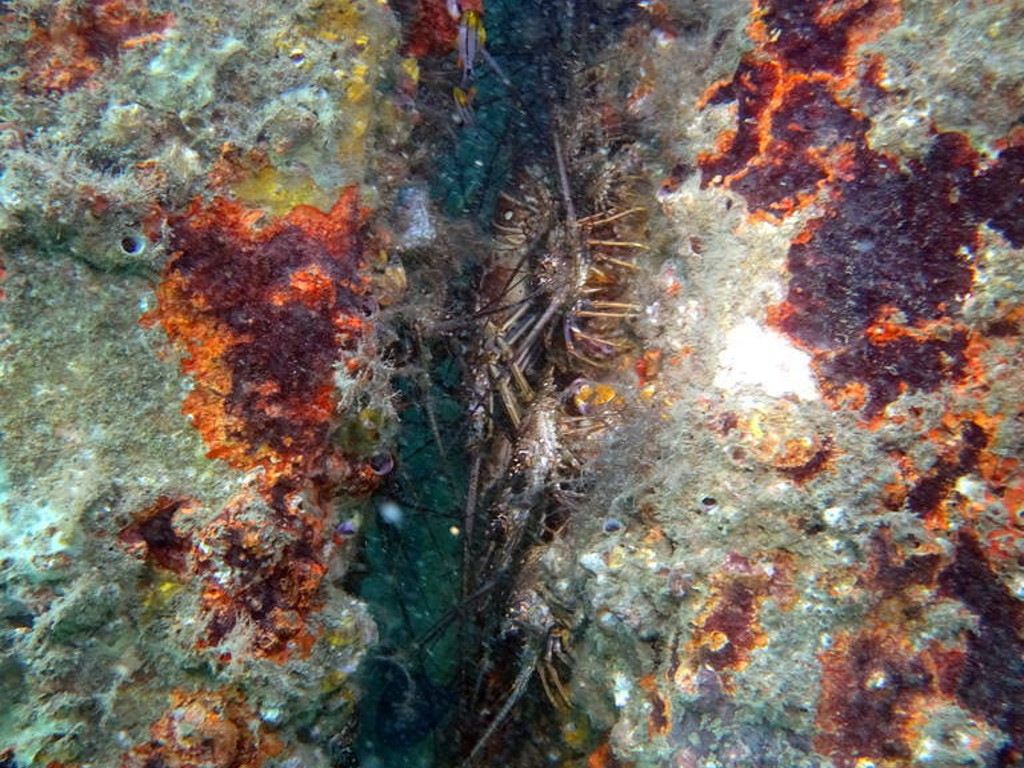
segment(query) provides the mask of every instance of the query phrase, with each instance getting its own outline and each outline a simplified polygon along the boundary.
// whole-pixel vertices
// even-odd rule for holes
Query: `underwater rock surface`
[[[1020,65],[1002,58],[1004,31],[1019,40],[1011,4],[926,10],[920,3],[793,3],[756,1],[747,16],[712,21],[706,38],[738,49],[728,70],[686,35],[654,50],[650,91],[678,96],[664,138],[694,171],[675,173],[659,196],[678,236],[680,289],[663,307],[665,356],[679,360],[658,375],[661,420],[624,426],[596,463],[587,501],[539,561],[546,592],[571,607],[573,661],[569,699],[608,735],[607,747],[591,754],[591,765],[1019,766],[1024,748],[1020,727],[1021,611],[1019,367],[1022,185],[1019,128],[972,103],[992,97],[939,67],[940,88],[926,66],[958,59],[970,29],[988,81],[1015,80],[1018,89],[1001,114],[1019,114]],[[924,40],[930,52],[914,60],[900,44]],[[612,535],[602,523],[610,514],[619,523]],[[976,115],[968,124],[949,115]]]
[[[938,4],[914,0],[587,1],[304,0],[255,4],[226,0],[12,0],[0,4],[0,658],[0,766],[481,766],[905,768],[1024,765],[1024,425],[1021,418],[1024,249],[1024,5],[1016,1]]]
[[[402,135],[397,109],[380,106],[377,85],[396,67],[397,23],[386,5],[340,2],[260,6],[106,1],[4,4],[3,210],[4,316],[2,578],[4,611],[0,749],[6,765],[243,766],[336,764],[354,713],[356,670],[378,633],[366,606],[340,587],[354,548],[337,524],[351,518],[374,485],[391,411],[386,371],[370,382],[379,363],[371,329],[374,246],[367,222],[374,189],[366,185],[371,147]]]

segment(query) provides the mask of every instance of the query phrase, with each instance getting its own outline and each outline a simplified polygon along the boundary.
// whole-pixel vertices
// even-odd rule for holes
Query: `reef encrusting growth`
[[[1024,24],[1015,1],[941,6],[921,0],[594,3],[316,0],[237,7],[233,0],[175,5],[164,0],[13,0],[2,4],[0,111],[3,364],[0,463],[0,689],[0,765],[239,766],[462,765],[904,767],[931,765],[1007,768],[1023,761],[1024,469],[1019,458],[1024,214],[1020,47]]]
[[[951,15],[982,34],[992,81],[1022,80],[999,54],[1011,32],[997,9],[948,10],[933,18],[916,2],[806,3],[756,0],[739,24],[740,5],[704,13],[701,33],[664,40],[642,70],[654,95],[667,90],[680,97],[663,135],[678,156],[660,198],[679,236],[674,291],[656,303],[667,365],[658,379],[659,418],[633,413],[591,465],[587,501],[538,559],[545,592],[583,607],[568,635],[574,658],[567,696],[574,711],[608,739],[589,756],[592,765],[783,765],[806,766],[1016,765],[1024,754],[1013,665],[1019,664],[1021,503],[1015,392],[1021,385],[1019,316],[1021,168],[1019,131],[1003,121],[946,123],[912,113],[929,76],[901,54],[901,44],[953,26]],[[963,40],[933,36],[933,65]],[[945,82],[965,102],[992,97]],[[943,92],[950,114],[971,110]]]
[[[3,4],[2,198],[0,237],[4,265],[5,393],[2,463],[2,677],[7,703],[0,718],[0,750],[11,765],[265,765],[270,761],[333,766],[350,744],[356,691],[354,673],[377,633],[366,607],[339,587],[352,557],[351,524],[389,466],[390,383],[376,346],[376,268],[386,273],[368,221],[370,206],[388,193],[366,179],[379,171],[375,151],[404,135],[404,117],[376,88],[397,69],[397,25],[387,5],[336,0],[264,5],[238,14],[232,3],[180,4],[126,0],[44,3],[29,1]]]
[[[360,209],[356,187],[346,188],[328,214],[303,205],[254,229],[264,214],[217,197],[208,207],[197,202],[172,223],[171,248],[175,251],[157,291],[158,306],[147,322],[160,322],[172,340],[188,351],[181,368],[196,380],[182,407],[211,449],[208,455],[241,470],[262,469],[268,491],[280,485],[286,493],[300,478],[316,476],[326,482],[372,485],[373,471],[366,458],[345,457],[331,442],[332,431],[338,429],[341,393],[335,381],[371,375],[358,354],[373,358],[369,316],[375,311],[365,262],[367,209]]]
[[[721,184],[741,194],[751,211],[780,218],[813,206],[814,212],[790,247],[787,267],[791,276],[786,301],[774,309],[773,323],[814,355],[821,383],[829,397],[856,399],[874,416],[904,390],[931,390],[963,373],[967,334],[957,319],[972,282],[971,260],[979,245],[978,225],[988,221],[1018,248],[1022,243],[1017,223],[1022,214],[1019,181],[1024,171],[1016,133],[992,161],[985,160],[961,133],[938,131],[924,157],[904,159],[869,147],[870,122],[861,104],[885,101],[884,60],[876,54],[861,55],[861,49],[899,22],[899,4],[876,1],[853,8],[824,10],[812,4],[767,3],[757,6],[750,33],[758,48],[743,57],[732,79],[714,86],[704,98],[705,104],[737,103],[737,127],[718,152],[700,157],[702,184]]]

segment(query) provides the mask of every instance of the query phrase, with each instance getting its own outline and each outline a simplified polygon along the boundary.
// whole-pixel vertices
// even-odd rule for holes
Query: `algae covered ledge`
[[[936,4],[915,0],[644,0],[303,0],[252,4],[231,0],[10,0],[0,5],[0,768],[186,768],[529,766],[580,768],[1005,768],[1024,764],[1024,428],[1020,416],[1024,206],[1024,5],[1017,1]]]

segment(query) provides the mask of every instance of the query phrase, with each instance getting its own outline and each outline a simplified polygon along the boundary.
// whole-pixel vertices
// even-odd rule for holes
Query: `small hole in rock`
[[[603,527],[604,533],[609,534],[617,533],[625,528],[624,524],[620,521],[616,519],[609,519],[604,522]]]
[[[134,234],[123,236],[119,244],[122,251],[128,255],[136,255],[142,252],[145,248],[145,242],[143,238]]]

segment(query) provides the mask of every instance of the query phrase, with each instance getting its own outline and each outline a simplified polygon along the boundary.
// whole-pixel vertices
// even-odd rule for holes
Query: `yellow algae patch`
[[[333,41],[341,40],[353,41],[358,45],[367,46],[371,39],[365,28],[366,3],[350,0],[322,0],[322,2],[314,4],[316,23],[314,34],[323,39]]]
[[[282,170],[267,165],[252,174],[244,177],[232,185],[231,189],[234,194],[244,205],[258,207],[275,216],[285,215],[297,205],[308,205],[326,211],[330,209],[333,201],[306,172]]]
[[[324,93],[327,104],[318,112],[325,141],[317,144],[321,157],[318,163],[306,164],[312,169],[328,164],[338,166],[349,183],[362,181],[370,138],[390,133],[401,126],[402,116],[385,100],[376,98],[379,83],[384,79],[393,79],[401,63],[397,53],[399,38],[398,26],[386,4],[349,0],[310,0],[293,23],[276,37],[275,46],[302,68],[318,72],[317,83]],[[332,194],[338,190],[326,190]]]

